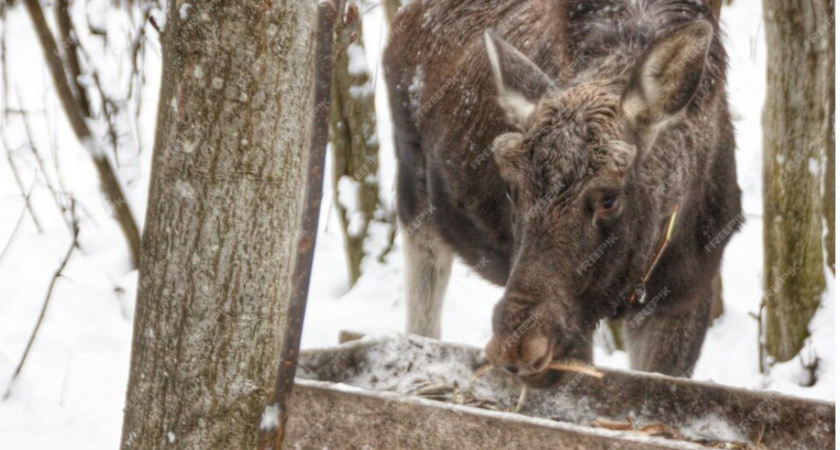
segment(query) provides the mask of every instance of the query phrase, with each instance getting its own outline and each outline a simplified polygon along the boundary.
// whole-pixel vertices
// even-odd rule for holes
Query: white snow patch
[[[348,66],[348,71],[350,75],[362,75],[368,73],[368,68],[365,51],[363,47],[357,43],[354,42],[349,45],[347,49],[348,59],[349,57]]]
[[[268,432],[276,430],[279,425],[280,408],[278,404],[274,404],[266,407],[261,417],[260,423],[259,427],[261,431],[265,431]]]
[[[365,218],[363,212],[360,210],[361,206],[361,192],[362,184],[350,177],[345,175],[339,181],[338,189],[339,189],[338,203],[346,210],[348,222],[348,227],[347,231],[350,236],[359,236],[363,233],[365,224]]]
[[[345,175],[339,179],[338,188],[338,203],[344,208],[349,211],[354,211],[360,209],[360,202],[361,184],[349,176]]]
[[[710,415],[703,418],[692,421],[686,426],[680,427],[680,432],[685,436],[695,439],[707,439],[715,441],[730,442],[748,442],[747,438],[729,423],[727,420],[716,415]]]
[[[176,438],[175,434],[171,431],[170,430],[167,434],[167,440],[169,444],[174,444],[176,440]]]
[[[189,10],[192,6],[192,5],[188,3],[183,3],[179,9],[179,16],[181,20],[186,19],[189,12]]]
[[[820,165],[819,161],[815,158],[809,158],[808,163],[809,172],[813,175],[816,176],[820,175]]]
[[[354,85],[349,87],[348,91],[351,97],[356,98],[363,98],[366,96],[372,95],[374,91],[373,86],[369,80],[360,86]]]

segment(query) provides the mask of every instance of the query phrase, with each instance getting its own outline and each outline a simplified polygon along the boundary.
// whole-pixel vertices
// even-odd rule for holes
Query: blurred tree
[[[57,13],[62,35],[67,34],[60,47],[48,25],[39,0],[25,0],[25,5],[35,27],[41,47],[54,83],[54,87],[71,127],[77,138],[89,152],[100,179],[101,187],[107,198],[108,204],[121,228],[128,244],[134,266],[139,264],[141,249],[140,233],[119,178],[105,152],[106,147],[91,130],[90,123],[95,123],[97,119],[92,117],[87,98],[83,88],[76,78],[81,72],[76,52],[77,48],[77,37],[72,34],[72,25],[67,14],[67,4],[63,5],[59,2]],[[67,63],[62,60],[62,50],[65,50]]]
[[[293,260],[296,252],[303,191],[309,158],[302,150],[308,147],[314,106],[312,100],[314,47],[315,2],[307,0],[169,1],[163,40],[163,74],[132,347],[132,357],[121,444],[122,449],[180,448],[189,449],[229,449],[256,448],[258,441],[257,427],[280,360]]]
[[[365,254],[364,244],[368,236],[368,228],[380,204],[378,175],[379,163],[379,143],[377,134],[373,84],[367,67],[365,47],[362,37],[362,17],[355,3],[349,3],[341,20],[336,21],[336,56],[333,83],[333,103],[330,132],[334,161],[333,180],[334,196],[344,239],[350,284],[354,284],[361,275],[361,264]]]
[[[382,0],[385,8],[385,15],[387,20],[389,24],[392,23],[394,18],[398,12],[400,7],[402,6],[402,0]]]
[[[825,161],[834,151],[833,129],[834,119],[834,5],[832,0],[764,0],[764,15],[768,55],[767,90],[763,120],[764,271],[765,304],[763,329],[765,333],[763,341],[768,355],[777,361],[787,361],[798,354],[809,334],[808,325],[819,303],[826,284],[823,260],[823,198],[833,197],[833,178],[829,182]],[[829,238],[833,240],[833,214]]]

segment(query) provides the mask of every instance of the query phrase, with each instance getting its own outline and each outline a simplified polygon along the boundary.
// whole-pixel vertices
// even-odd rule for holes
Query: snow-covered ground
[[[0,450],[59,446],[66,449],[113,449],[119,441],[124,396],[128,373],[136,272],[128,272],[128,252],[117,226],[108,217],[88,156],[76,141],[61,112],[30,22],[19,2],[8,14],[9,88],[20,93],[22,107],[35,112],[30,116],[38,149],[45,162],[50,183],[60,185],[53,160],[55,154],[60,166],[61,183],[74,193],[87,210],[82,216],[81,251],[76,252],[58,283],[41,330],[22,373],[7,399],[0,402]],[[773,367],[768,376],[758,370],[756,313],[762,296],[761,193],[761,140],[760,119],[765,87],[765,49],[759,1],[738,0],[723,9],[722,19],[730,61],[729,90],[738,138],[738,170],[747,222],[727,249],[724,267],[726,311],[710,330],[694,378],[750,388],[767,389],[833,401],[835,389],[835,314],[834,279],[830,276],[822,307],[811,324],[812,336],[801,360],[820,357],[816,386],[800,387],[807,374],[799,359]],[[5,157],[0,158],[0,252],[11,238],[11,244],[0,260],[0,396],[5,390],[38,316],[49,283],[71,240],[42,174],[36,175],[37,164],[27,148],[20,118],[12,113],[6,125],[7,141],[27,189],[32,185],[32,203],[45,232],[39,234],[28,214],[14,233],[24,202]],[[303,343],[306,348],[335,344],[340,329],[369,331],[402,330],[404,315],[400,237],[383,265],[372,258],[364,262],[364,277],[349,290],[337,217],[332,209],[331,186],[326,187]],[[484,281],[461,262],[456,264],[444,306],[443,339],[482,347],[490,337],[490,311],[503,290]],[[144,217],[160,70],[158,34],[147,26],[150,42],[139,135],[143,150],[138,158],[125,162],[120,172],[129,181],[132,206],[140,220]],[[375,92],[381,149],[380,172],[383,199],[393,205],[394,163],[390,122],[379,60],[387,30],[379,7],[367,11],[364,24],[369,67],[376,72]],[[597,364],[626,368],[626,353],[596,349]],[[376,225],[369,247],[375,255],[385,245],[387,228]],[[103,74],[108,83],[125,82],[125,67]],[[101,24],[110,28],[128,26],[125,21],[111,16]],[[97,48],[96,58],[106,58],[126,49]],[[5,107],[20,108],[15,100]]]

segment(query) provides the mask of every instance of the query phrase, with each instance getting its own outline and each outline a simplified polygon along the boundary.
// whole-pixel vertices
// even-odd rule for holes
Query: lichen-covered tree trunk
[[[764,140],[763,182],[764,214],[764,281],[766,306],[764,343],[768,354],[777,361],[787,361],[798,353],[808,335],[808,325],[819,304],[825,285],[823,258],[823,203],[821,195],[826,155],[834,152],[832,137],[833,129],[833,69],[834,5],[830,0],[764,0],[764,13],[768,58],[767,92],[763,120]]]
[[[369,226],[379,205],[378,158],[379,144],[377,135],[373,84],[367,67],[365,50],[362,38],[362,17],[354,3],[350,3],[336,26],[336,57],[333,82],[333,106],[331,121],[331,138],[334,165],[333,178],[334,194],[345,245],[350,283],[354,284],[361,275],[361,264],[365,254],[364,248]]]
[[[130,372],[121,445],[123,449],[177,448],[186,449],[256,449],[259,421],[276,373],[284,327],[289,276],[291,272],[301,207],[312,113],[312,76],[315,2],[308,0],[276,0],[200,1],[170,0],[163,38],[164,67],[148,210],[144,233]]]

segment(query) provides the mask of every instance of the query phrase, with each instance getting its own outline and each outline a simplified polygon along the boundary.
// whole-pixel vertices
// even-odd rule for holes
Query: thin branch
[[[35,27],[46,60],[55,84],[58,97],[63,106],[68,119],[78,139],[89,151],[99,176],[103,190],[107,196],[116,218],[121,227],[129,246],[135,267],[139,261],[141,249],[141,242],[139,230],[119,180],[102,146],[91,132],[85,120],[85,116],[77,98],[73,94],[63,63],[59,56],[58,47],[45,19],[39,0],[23,0]]]
[[[1,262],[11,246],[12,243],[16,237],[18,232],[21,228],[22,222],[26,212],[26,207],[21,212],[21,213],[11,234],[6,244],[3,249],[0,253],[0,262]],[[25,198],[29,199],[28,198],[34,186],[34,180],[33,182],[33,186],[30,187],[29,193],[26,194]]]
[[[25,134],[28,141],[28,146],[44,179],[44,183],[50,191],[58,209],[70,232],[72,233],[73,227],[71,222],[68,217],[66,205],[59,196],[57,191],[53,185],[34,137],[35,134],[33,130],[27,112],[22,115]],[[16,91],[18,103],[23,107],[22,99],[19,92]]]
[[[10,396],[12,389],[22,370],[41,326],[56,284],[67,264],[74,250],[77,246],[79,228],[75,215],[75,205],[72,199],[70,209],[73,217],[74,229],[72,241],[58,269],[55,273],[51,281],[37,321],[28,341],[23,354],[15,370],[4,394],[2,400],[6,400]]]
[[[29,193],[27,193],[19,172],[17,165],[14,161],[11,150],[5,145],[6,140],[4,135],[3,141],[6,148],[6,154],[8,163],[12,170],[14,178],[24,198],[26,210],[28,210],[39,234],[44,232],[32,205],[30,200],[31,188]]]

